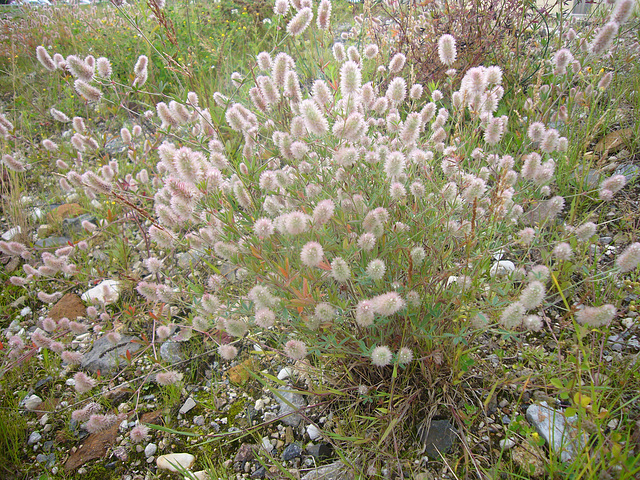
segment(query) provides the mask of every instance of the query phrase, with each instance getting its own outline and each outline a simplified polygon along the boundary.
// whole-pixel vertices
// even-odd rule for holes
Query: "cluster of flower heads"
[[[497,216],[513,226],[524,220],[539,225],[554,219],[564,208],[564,198],[557,196],[528,207],[517,203],[517,188],[526,185],[549,197],[557,161],[550,156],[566,151],[569,143],[556,129],[534,120],[527,131],[531,151],[519,158],[495,153],[510,124],[507,116],[495,116],[504,92],[500,67],[472,67],[461,77],[459,90],[453,92],[449,109],[440,90],[427,91],[423,85],[406,83],[406,56],[396,52],[387,66],[379,65],[372,81],[364,79],[366,62],[378,62],[379,48],[373,44],[358,48],[337,42],[332,49],[339,73],[335,86],[320,78],[312,82],[307,90],[302,88],[295,61],[289,54],[261,52],[257,57],[255,83],[235,71],[231,78],[235,89],[246,88],[251,105],[231,100],[219,91],[214,94],[215,104],[222,110],[229,129],[243,137],[240,158],[231,160],[209,110],[200,108],[197,95],[190,91],[185,101],[160,102],[144,117],[160,119],[159,129],[169,133],[189,133],[208,146],[204,151],[166,141],[158,148],[157,174],[151,181],[146,170],[121,178],[117,161],[111,161],[95,172],[79,173],[61,159],[56,165],[67,174],[59,183],[67,191],[82,187],[89,197],[112,194],[120,184],[135,192],[140,183],[155,187],[154,210],[157,223],[149,228],[149,237],[161,251],[174,249],[178,238],[185,238],[192,249],[213,251],[218,258],[237,266],[238,275],[247,273],[238,260],[266,239],[280,242],[296,269],[322,277],[324,288],[344,288],[357,281],[370,287],[351,297],[347,316],[356,328],[368,328],[380,320],[420,307],[421,295],[397,282],[410,269],[420,269],[428,255],[417,239],[403,245],[406,254],[400,262],[380,254],[381,245],[390,234],[416,239],[415,227],[395,220],[399,209],[425,210],[435,202],[449,212],[442,230],[458,240],[470,236],[478,224]],[[192,329],[205,330],[214,325],[239,339],[253,327],[269,329],[275,326],[286,301],[267,277],[255,282],[247,296],[255,308],[251,321],[233,315],[220,298],[225,278],[213,274],[195,305]],[[73,74],[76,91],[88,102],[99,102],[102,96],[99,86],[109,81],[112,66],[107,58],[50,55],[40,46],[35,55],[47,71],[63,69]],[[533,312],[543,307],[549,273],[543,265],[532,269],[518,300],[503,310],[498,322],[506,328],[542,329],[542,318]],[[157,281],[140,281],[136,290],[151,303],[173,304],[186,299],[162,276],[163,260],[151,255],[143,264]],[[25,267],[26,277],[11,277],[12,284],[25,285],[35,278],[76,273],[70,259],[74,247],[66,247],[43,255],[41,268]],[[589,44],[570,31],[566,37],[597,55],[609,47],[619,25],[629,18],[629,1],[619,1],[610,21]],[[82,154],[99,146],[83,119],[52,108],[49,113],[58,122],[71,123],[75,132],[70,141],[77,152],[74,169],[83,167]],[[292,37],[304,34],[314,20],[313,2],[277,0],[273,12],[285,16],[293,7],[287,30]],[[83,324],[49,320],[32,337],[34,343],[57,350],[69,364],[79,363],[81,357],[47,335],[62,328],[80,332]],[[460,139],[452,135],[453,125],[466,114],[483,130],[484,147],[470,153],[474,166],[469,168]],[[330,323],[338,317],[336,306],[320,300],[302,315],[308,328]],[[616,313],[612,306],[579,309],[576,315],[578,322],[596,326],[609,323]],[[133,161],[137,147],[151,154],[151,143],[142,143],[140,125],[119,132]],[[555,75],[581,69],[569,48],[561,48],[552,58]],[[454,67],[457,55],[455,37],[444,34],[437,43],[441,64]],[[635,269],[640,261],[639,244],[632,244],[616,261],[620,273]],[[367,259],[365,267],[358,269],[353,257],[341,251],[342,239],[329,240],[328,231],[358,248]],[[626,184],[620,175],[602,181],[599,196],[607,201]],[[308,354],[306,343],[293,338],[284,344],[285,355],[298,361]],[[141,55],[134,67],[134,87],[140,89],[148,79],[148,59]],[[253,221],[249,226],[228,228],[228,208],[245,211]],[[320,30],[329,28],[331,2],[321,0],[314,16]],[[370,355],[375,366],[390,365],[393,355],[387,346],[376,347]],[[18,242],[0,242],[4,254],[29,258],[30,252]],[[570,260],[573,252],[569,243],[563,240],[554,246],[552,256],[558,262]],[[74,379],[78,394],[93,390],[96,381],[81,372]],[[589,241],[597,226],[587,223],[572,232],[580,242]],[[167,386],[180,380],[178,371],[158,372],[157,383]],[[239,349],[229,342],[218,347],[221,358],[232,361]],[[4,154],[3,164],[19,172],[26,168],[16,155]],[[529,226],[518,233],[519,243],[532,245],[537,231]],[[396,355],[398,364],[410,363],[414,354],[405,346]],[[167,325],[157,325],[155,335],[160,341],[169,338],[173,330]],[[0,134],[8,136],[14,126],[0,114]],[[435,175],[446,180],[438,192],[428,194]],[[37,292],[42,302],[55,302],[60,294]],[[54,155],[60,147],[46,138],[42,146]],[[375,184],[384,186],[386,195],[377,195],[369,189]],[[472,280],[461,274],[456,282],[465,289]],[[612,76],[604,76],[598,87],[605,89]],[[569,114],[562,106],[556,114],[560,120]],[[85,221],[84,229],[91,233],[97,226]],[[220,201],[221,208],[211,208],[211,197]],[[120,334],[109,332],[109,339],[117,343]],[[132,438],[144,438],[146,432],[131,433]],[[369,184],[357,182],[358,177],[368,178]],[[457,73],[452,67],[447,73],[453,79]],[[9,343],[19,346],[18,336]]]

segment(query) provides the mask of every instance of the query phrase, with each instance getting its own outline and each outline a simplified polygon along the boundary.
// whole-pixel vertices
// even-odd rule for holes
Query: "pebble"
[[[145,455],[146,458],[153,456],[156,452],[158,447],[157,446],[155,443],[150,443],[145,447],[144,451]]]
[[[506,260],[502,260],[495,262],[492,266],[490,270],[490,275],[493,277],[507,276],[508,275],[515,271],[515,265],[512,261]]]
[[[205,422],[204,416],[203,415],[199,415],[195,417],[194,417],[193,421],[194,425],[199,426],[204,426]]]
[[[266,437],[263,437],[262,441],[262,445],[265,451],[270,452],[273,450],[273,446],[270,439]]]
[[[302,447],[296,443],[292,443],[287,446],[283,452],[281,457],[283,461],[288,461],[301,456],[302,452]]]
[[[255,403],[254,408],[256,411],[260,411],[264,410],[265,406],[265,401],[262,399],[258,399]]]
[[[120,291],[120,281],[112,279],[108,279],[101,282],[101,283],[85,292],[81,295],[81,299],[86,302],[105,304],[115,303],[118,300]]]
[[[39,406],[43,403],[43,400],[39,396],[34,394],[26,398],[23,402],[24,407],[29,411],[33,411],[37,410]]]
[[[512,438],[507,438],[499,441],[499,444],[502,449],[507,450],[511,448],[516,445],[516,440]]]
[[[289,367],[283,367],[279,372],[277,376],[278,380],[284,380],[292,376],[293,374],[293,369]]]
[[[42,436],[39,432],[35,431],[31,433],[28,440],[28,445],[33,445],[37,443],[41,440]]]
[[[312,441],[315,440],[321,436],[321,432],[320,431],[315,425],[311,424],[306,428],[307,433]]]
[[[180,414],[185,414],[191,410],[196,406],[196,402],[191,396],[187,398],[187,399],[179,411]]]
[[[178,469],[173,465],[177,465],[184,469],[188,470],[194,465],[195,461],[195,456],[187,453],[172,453],[164,455],[157,458],[156,462],[157,468],[167,470],[174,472],[178,472]]]

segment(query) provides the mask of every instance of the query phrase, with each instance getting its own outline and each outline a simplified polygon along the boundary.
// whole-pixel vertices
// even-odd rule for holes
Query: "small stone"
[[[342,462],[339,461],[313,470],[307,473],[301,480],[353,480],[354,476]]]
[[[254,472],[252,473],[250,478],[261,479],[266,477],[267,471],[264,466],[262,466]]]
[[[190,395],[180,409],[179,412],[181,414],[185,414],[191,410],[196,406],[196,402]]]
[[[292,376],[293,374],[293,369],[289,367],[283,367],[279,372],[277,376],[278,380],[284,380]]]
[[[210,478],[208,474],[205,470],[202,470],[197,472],[193,473],[188,477],[184,477],[184,480],[210,480]]]
[[[205,422],[205,419],[203,415],[199,415],[195,417],[194,417],[193,421],[194,425],[199,426],[204,426]]]
[[[249,462],[255,458],[255,451],[257,448],[257,446],[252,444],[248,444],[244,443],[246,444],[242,444],[235,456],[233,462],[236,463]]]
[[[506,260],[502,260],[495,262],[492,266],[490,270],[490,275],[493,277],[498,277],[510,275],[515,269],[515,265],[512,261]]]
[[[8,242],[12,240],[15,236],[20,234],[22,230],[20,226],[16,226],[7,231],[3,233],[1,237],[3,240]]]
[[[283,424],[295,427],[299,425],[304,418],[296,412],[307,405],[306,400],[299,394],[289,390],[285,390],[281,391],[278,391],[275,397],[280,406],[279,415]]]
[[[65,246],[72,240],[71,237],[60,237],[56,236],[54,237],[50,237],[39,239],[34,243],[37,248],[49,248]]]
[[[264,410],[265,406],[265,403],[263,399],[257,399],[255,403],[254,408],[256,411],[260,411]]]
[[[315,440],[321,436],[321,432],[315,425],[311,424],[306,428],[307,433],[312,441]]]
[[[145,457],[149,458],[155,454],[158,448],[156,444],[154,443],[150,443],[145,447],[144,451]]]
[[[23,401],[23,407],[30,411],[34,411],[38,409],[43,402],[42,398],[35,394],[28,397],[24,400]]]
[[[81,295],[81,299],[86,302],[90,302],[96,304],[109,304],[117,302],[120,292],[121,284],[120,286],[120,281],[112,279],[106,279],[96,286],[90,289]]]
[[[301,456],[302,452],[302,447],[296,443],[292,443],[287,446],[283,452],[281,457],[283,461],[288,461]]]
[[[507,450],[511,448],[516,445],[516,440],[512,438],[508,438],[504,439],[501,439],[499,442],[500,447],[505,450]]]
[[[331,457],[333,452],[331,446],[327,444],[322,443],[314,445],[311,445],[306,448],[306,452],[317,460],[322,460]]]
[[[168,340],[161,344],[160,351],[160,355],[162,359],[166,362],[171,364],[175,364],[180,363],[187,359],[182,351],[182,347],[180,343],[172,340]]]
[[[35,431],[31,433],[28,440],[28,445],[33,445],[37,443],[41,440],[42,436],[39,432]]]
[[[97,220],[95,216],[91,214],[84,214],[76,217],[64,219],[62,222],[62,230],[65,235],[79,234],[84,231],[82,224],[82,222],[87,221],[97,226],[98,224]]]
[[[141,346],[141,342],[139,338],[131,336],[123,335],[118,343],[115,345],[109,341],[108,337],[104,336],[95,341],[91,350],[83,356],[81,363],[81,367],[95,373],[99,370],[103,374],[117,368],[117,367],[126,363],[127,351],[131,354],[135,353]]]
[[[262,442],[262,446],[265,451],[270,453],[273,449],[273,445],[271,443],[270,439],[266,437],[263,437]]]
[[[157,458],[156,463],[158,468],[175,472],[179,471],[177,467],[188,470],[195,464],[195,456],[188,453],[171,453],[169,454],[163,455]]]

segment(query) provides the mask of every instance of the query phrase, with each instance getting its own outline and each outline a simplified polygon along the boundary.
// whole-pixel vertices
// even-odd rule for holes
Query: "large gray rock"
[[[575,417],[567,418],[563,413],[552,408],[544,401],[539,404],[533,404],[528,407],[526,413],[526,418],[534,427],[540,436],[544,438],[549,445],[550,449],[561,456],[560,457],[563,462],[571,460],[582,451],[588,440],[588,435],[574,426]]]
[[[122,336],[119,342],[116,344],[111,343],[105,335],[94,342],[92,350],[84,355],[81,361],[81,367],[95,374],[99,369],[101,373],[110,372],[126,362],[127,350],[133,355],[141,346],[139,338],[132,336]]]
[[[283,424],[295,427],[299,425],[303,419],[302,415],[296,412],[307,405],[305,398],[299,394],[289,390],[276,391],[275,398],[280,406],[279,415]]]

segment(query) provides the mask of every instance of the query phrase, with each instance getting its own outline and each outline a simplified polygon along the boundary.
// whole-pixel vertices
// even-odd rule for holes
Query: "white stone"
[[[187,399],[179,411],[180,414],[185,414],[195,407],[196,403],[194,399],[191,396],[187,398]]]
[[[175,472],[179,472],[179,468],[183,470],[188,470],[195,464],[195,456],[187,453],[171,453],[169,454],[163,455],[157,458],[156,463],[158,468]]]
[[[118,300],[120,291],[120,281],[109,279],[104,281],[92,288],[81,295],[81,299],[86,302],[105,304],[109,304],[114,303]]]
[[[32,212],[31,216],[34,221],[38,221],[44,218],[45,214],[45,212],[41,209],[39,207],[35,207]]]
[[[513,272],[515,269],[515,265],[512,261],[506,260],[500,260],[493,264],[490,270],[491,277],[495,277],[506,276]]]
[[[565,417],[562,412],[552,408],[544,401],[539,404],[533,404],[528,407],[526,413],[526,418],[534,427],[540,436],[546,440],[550,447],[556,454],[560,454],[560,457],[563,462],[568,461],[580,454],[588,440],[588,435],[573,425],[575,417]]]
[[[186,476],[185,475],[184,480],[209,480],[210,478],[207,472],[203,470],[191,474],[190,476]]]
[[[24,307],[20,312],[20,317],[24,317],[32,313],[32,312],[31,308],[27,306],[28,307]]]
[[[264,410],[265,404],[264,400],[262,399],[258,399],[255,403],[254,408],[256,411],[260,411]]]
[[[320,431],[315,425],[312,424],[308,426],[306,430],[311,440],[315,440],[321,436],[321,432]]]
[[[279,372],[277,376],[278,380],[284,380],[288,378],[293,375],[293,369],[289,367],[283,367]]]
[[[15,236],[21,233],[21,227],[19,226],[15,226],[17,227],[14,227],[2,234],[1,238],[6,241],[8,242],[12,240]]]
[[[516,445],[516,440],[512,438],[507,438],[499,441],[499,444],[502,449],[507,450],[511,448]]]
[[[144,449],[145,457],[149,458],[155,454],[157,450],[157,445],[153,443],[149,443]]]
[[[271,452],[273,448],[273,446],[269,438],[265,437],[263,437],[262,441],[262,445],[265,451],[266,450],[267,452]]]
[[[26,409],[30,411],[34,411],[38,409],[38,408],[43,402],[43,400],[38,396],[34,394],[29,397],[25,399],[23,404]]]

